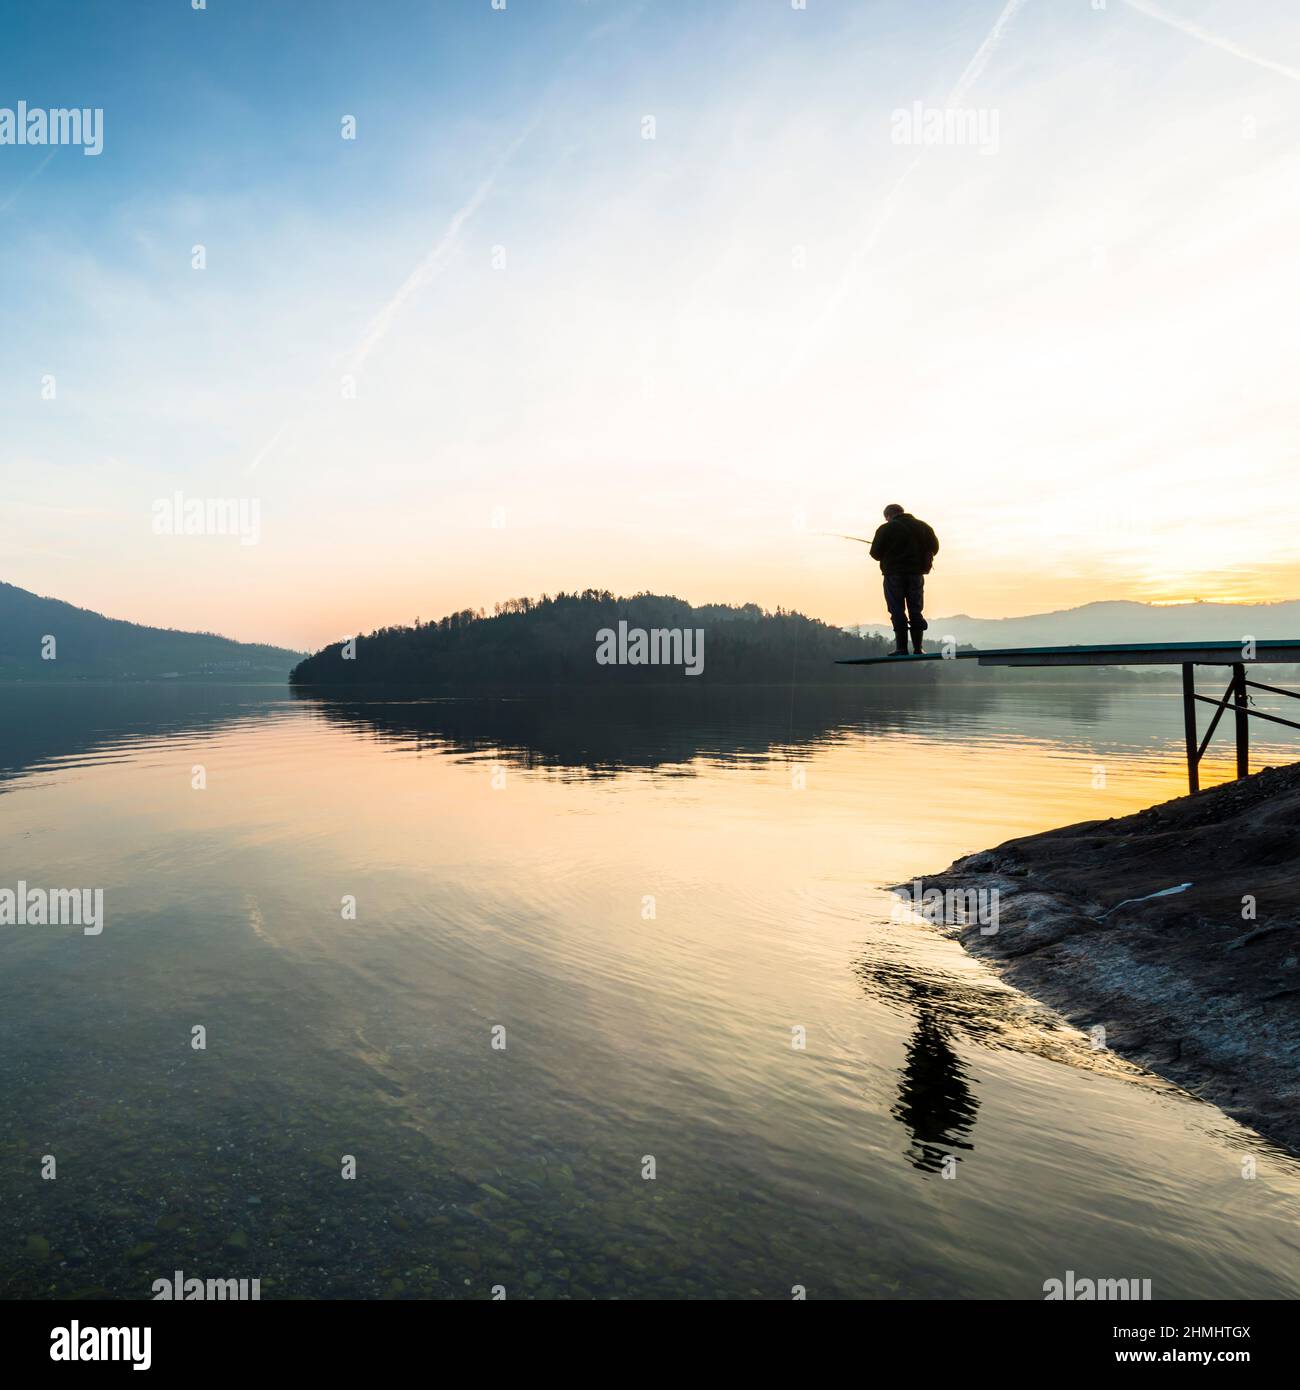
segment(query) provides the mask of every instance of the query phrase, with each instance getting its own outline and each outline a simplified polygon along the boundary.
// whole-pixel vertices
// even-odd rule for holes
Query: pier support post
[[[1244,778],[1249,776],[1249,725],[1245,668],[1243,663],[1236,663],[1233,667],[1233,681],[1232,686],[1235,722],[1237,779]]]
[[[1192,663],[1183,663],[1182,671],[1183,706],[1189,789],[1189,793],[1194,794],[1199,791],[1198,748],[1196,725],[1195,702],[1194,667]]]

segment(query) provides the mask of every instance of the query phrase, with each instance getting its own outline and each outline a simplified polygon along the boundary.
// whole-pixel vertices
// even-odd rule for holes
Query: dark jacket
[[[881,525],[875,533],[870,550],[871,557],[879,561],[883,575],[927,574],[931,571],[933,558],[939,549],[939,541],[930,526],[908,513],[902,513]]]

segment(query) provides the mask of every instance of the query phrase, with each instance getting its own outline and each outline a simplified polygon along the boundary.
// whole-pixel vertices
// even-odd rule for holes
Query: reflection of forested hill
[[[285,706],[288,693],[284,685],[248,686],[222,685],[208,686],[171,683],[98,683],[65,681],[57,684],[0,683],[0,785],[35,768],[111,759],[142,740],[164,737],[204,737],[237,720],[268,717]]]
[[[889,647],[880,638],[862,638],[792,612],[767,613],[756,606],[692,605],[674,597],[643,594],[628,599],[589,589],[586,593],[509,601],[490,616],[468,610],[431,622],[382,629],[356,640],[354,657],[338,642],[297,665],[291,677],[297,684],[322,686],[400,685],[424,691],[493,687],[505,689],[557,684],[617,686],[672,683],[831,683],[861,686],[862,673],[834,665],[840,659],[883,654]],[[639,664],[621,659],[610,665],[598,660],[603,633],[617,633],[621,622],[630,631],[702,633],[700,670],[691,676],[679,656],[672,664]],[[920,671],[908,671],[906,679],[925,679]]]
[[[267,686],[187,686],[170,683],[67,683],[0,685],[0,786],[33,770],[129,757],[138,745],[160,739],[202,740],[237,722],[315,717],[364,737],[467,755],[482,754],[519,767],[553,768],[581,774],[685,764],[696,758],[724,762],[800,753],[860,733],[911,733],[940,738],[1076,737],[1089,744],[1097,724],[1106,721],[1108,743],[1136,749],[1150,746],[1153,712],[1136,710],[1122,726],[1113,725],[1112,690],[1100,687],[1012,687],[924,682],[908,686],[820,687],[663,687],[622,691],[544,690],[517,697],[413,698],[371,693],[337,697]],[[1178,709],[1169,705],[1170,729],[1179,730]]]
[[[386,696],[339,698],[299,692],[301,699],[323,717],[368,737],[456,754],[484,754],[516,766],[609,772],[687,763],[696,758],[725,762],[799,751],[863,732],[923,731],[930,735],[977,730],[1007,693],[991,685],[945,687],[931,682],[896,690],[880,687],[858,690],[837,687],[681,689],[541,692],[517,698],[427,699]],[[1110,693],[1099,689],[1040,691],[1039,704],[1086,725],[1103,716]]]

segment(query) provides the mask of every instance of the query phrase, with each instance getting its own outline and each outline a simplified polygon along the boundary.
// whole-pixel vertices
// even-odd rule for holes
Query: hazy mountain
[[[960,643],[982,648],[1139,642],[1174,642],[1192,640],[1234,640],[1249,636],[1273,639],[1300,638],[1300,601],[1293,600],[1269,604],[1228,604],[1203,602],[1175,605],[1154,605],[1130,601],[1097,602],[1070,609],[1019,617],[984,619],[960,615],[930,619],[928,637],[936,641],[950,634]],[[869,623],[853,629],[862,634],[890,634],[889,624]]]
[[[303,654],[274,646],[242,643],[212,634],[149,627],[115,619],[0,582],[0,680],[201,678],[210,679],[284,679]],[[52,651],[52,659],[43,658],[42,651]]]

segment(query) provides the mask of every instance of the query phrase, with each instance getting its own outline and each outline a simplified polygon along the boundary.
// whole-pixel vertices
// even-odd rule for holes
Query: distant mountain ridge
[[[303,653],[264,644],[241,643],[218,635],[150,627],[119,620],[0,581],[0,680],[130,679],[199,678],[210,680],[283,680]],[[42,653],[53,650],[49,659]]]
[[[1145,642],[1177,642],[1201,639],[1230,641],[1250,636],[1262,639],[1300,639],[1300,599],[1268,604],[1199,603],[1164,605],[1119,600],[1097,602],[1066,610],[1015,617],[987,619],[958,615],[931,619],[927,637],[937,641],[948,635],[979,648]],[[888,624],[868,623],[849,629],[862,635],[890,633]]]

